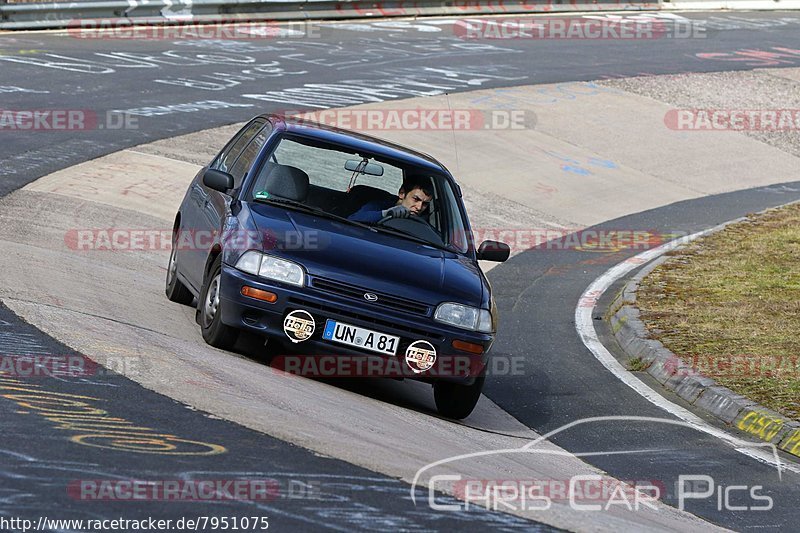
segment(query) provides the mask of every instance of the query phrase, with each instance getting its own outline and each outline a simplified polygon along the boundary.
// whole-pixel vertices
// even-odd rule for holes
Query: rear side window
[[[262,148],[265,144],[271,130],[271,126],[268,122],[267,125],[261,128],[243,150],[231,168],[228,172],[234,177],[234,188],[240,188],[242,181],[252,165]]]
[[[262,120],[256,120],[244,128],[237,137],[234,142],[224,149],[212,166],[218,170],[230,173],[233,166],[246,145],[250,142],[266,123]]]

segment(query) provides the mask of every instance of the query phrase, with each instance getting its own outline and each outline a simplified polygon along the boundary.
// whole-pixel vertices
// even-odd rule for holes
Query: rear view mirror
[[[234,188],[234,179],[230,174],[217,170],[209,169],[205,171],[203,178],[203,184],[212,189],[223,193],[227,193],[227,191]]]
[[[349,171],[376,176],[382,176],[384,172],[384,168],[380,164],[367,162],[365,166],[363,160],[352,159],[345,162],[345,169]]]
[[[503,262],[507,260],[510,254],[510,247],[504,243],[496,241],[487,240],[480,244],[477,254],[477,259],[482,260],[498,262]]]

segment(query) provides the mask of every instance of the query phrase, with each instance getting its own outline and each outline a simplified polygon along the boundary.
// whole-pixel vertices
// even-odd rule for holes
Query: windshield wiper
[[[271,197],[272,198],[254,198],[253,201],[270,204],[274,204],[291,207],[328,218],[346,223],[374,231],[376,231],[376,229],[366,224],[348,219],[331,213],[321,208],[305,204],[298,201],[288,199]]]
[[[328,212],[318,207],[308,205],[298,201],[281,198],[269,197],[271,198],[254,198],[253,201],[270,204],[274,204],[291,207],[328,218],[366,229],[375,232],[382,232],[410,240],[439,249],[447,251],[452,251],[448,247],[436,244],[401,230],[379,226],[373,226],[360,222],[348,219]]]
[[[416,236],[399,229],[393,228],[389,228],[380,226],[376,226],[372,229],[390,234],[404,238],[439,249],[450,251],[447,247],[434,243],[422,238]]]

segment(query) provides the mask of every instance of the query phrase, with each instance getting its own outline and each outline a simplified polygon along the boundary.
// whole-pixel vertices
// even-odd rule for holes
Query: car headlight
[[[297,263],[251,250],[244,253],[237,262],[236,269],[267,279],[298,286],[304,286],[305,273],[302,267]]]
[[[447,302],[440,304],[437,308],[434,317],[437,321],[455,326],[464,329],[486,333],[492,333],[492,317],[490,311],[476,308],[460,304]]]

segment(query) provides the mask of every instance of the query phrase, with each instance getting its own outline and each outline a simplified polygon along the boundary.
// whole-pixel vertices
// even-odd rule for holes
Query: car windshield
[[[411,165],[405,162],[392,160],[338,145],[324,143],[288,134],[282,136],[259,170],[248,192],[250,201],[277,202],[289,208],[298,207],[298,202],[321,213],[371,225],[376,230],[461,253],[467,253],[467,241],[463,213],[449,180],[443,175],[432,172],[430,168]],[[387,219],[379,214],[398,204],[401,195],[405,193],[418,204],[407,218]],[[403,190],[404,184],[414,187],[412,191]]]

